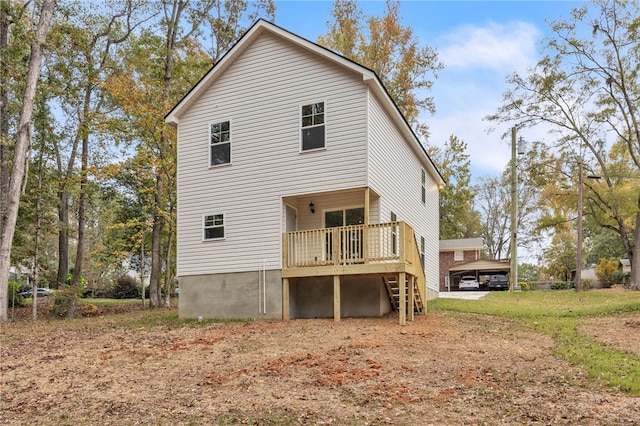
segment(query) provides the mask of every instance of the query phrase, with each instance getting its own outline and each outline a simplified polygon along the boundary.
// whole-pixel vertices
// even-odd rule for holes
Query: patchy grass
[[[539,291],[516,293],[492,293],[479,300],[438,299],[431,303],[431,310],[474,313],[515,318],[521,320],[536,330],[552,337],[556,343],[556,355],[585,369],[589,377],[625,391],[633,395],[640,395],[640,356],[612,348],[578,332],[578,328],[581,318],[613,316],[623,313],[640,312],[640,291],[591,291],[578,293],[574,291]]]

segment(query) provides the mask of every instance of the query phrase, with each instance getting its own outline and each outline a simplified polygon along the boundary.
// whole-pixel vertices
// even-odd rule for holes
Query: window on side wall
[[[462,251],[455,251],[454,254],[454,261],[463,261],[464,259],[464,252]]]
[[[423,237],[421,237],[420,244],[420,256],[422,264],[423,269],[424,269],[425,263],[425,238]]]
[[[225,238],[224,219],[224,214],[214,214],[210,215],[205,215],[203,218],[203,240],[219,240]]]
[[[319,102],[301,106],[301,144],[300,149],[302,152],[326,148],[325,147],[325,113],[324,102]]]
[[[209,157],[209,166],[215,166],[230,164],[231,162],[231,128],[230,121],[223,121],[223,122],[210,123]]]
[[[422,169],[421,172],[421,199],[423,204],[426,204],[426,174],[424,169]]]

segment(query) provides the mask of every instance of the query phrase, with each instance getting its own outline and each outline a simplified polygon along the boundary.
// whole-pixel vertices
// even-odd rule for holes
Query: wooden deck
[[[282,272],[284,301],[283,299],[284,319],[289,319],[289,278],[334,276],[334,320],[340,321],[340,277],[347,275],[373,275],[380,276],[387,289],[392,307],[399,311],[399,320],[401,324],[406,323],[407,315],[411,321],[415,312],[424,312],[426,304],[426,279],[413,229],[403,221],[377,224],[361,225],[289,232],[283,234],[283,267]]]

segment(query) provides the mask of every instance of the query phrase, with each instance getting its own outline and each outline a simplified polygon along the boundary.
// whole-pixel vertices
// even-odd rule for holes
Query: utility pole
[[[516,153],[516,127],[512,127],[511,132],[512,151],[511,154],[511,199],[512,203],[511,216],[511,238],[510,243],[511,249],[510,278],[509,291],[513,293],[514,285],[517,285],[517,235],[516,231],[517,225],[517,176]]]
[[[575,286],[577,292],[581,292],[582,288],[581,280],[582,258],[583,234],[583,165],[581,161],[579,161],[578,166],[578,201],[577,246],[576,263]]]

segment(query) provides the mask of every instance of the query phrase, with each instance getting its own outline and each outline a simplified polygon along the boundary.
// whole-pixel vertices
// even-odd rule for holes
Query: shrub
[[[97,306],[92,304],[87,304],[89,305],[84,305],[82,309],[82,315],[86,317],[91,316],[96,316],[99,314],[99,310]]]
[[[628,285],[630,282],[630,272],[624,272],[621,270],[617,270],[613,275],[612,279],[612,283],[615,284],[621,284]]]
[[[525,282],[519,282],[518,284],[520,287],[522,291],[530,291],[531,289],[529,283]]]
[[[561,281],[556,281],[558,282],[553,282],[551,285],[551,289],[554,290],[560,290],[573,288],[574,286],[573,282]]]
[[[614,277],[618,271],[619,259],[610,258],[608,259],[601,259],[596,268],[596,274],[598,278],[605,288],[610,286],[616,283]]]
[[[125,299],[136,298],[140,296],[140,292],[138,286],[137,280],[131,276],[125,275],[120,275],[116,280],[113,287],[109,293],[109,298],[120,299]]]
[[[8,286],[8,306],[12,306],[21,307],[27,305],[25,300],[20,293],[21,284],[15,281],[9,281]]]
[[[64,285],[56,291],[52,298],[54,302],[50,308],[53,315],[59,317],[68,317],[70,310],[74,308],[78,295],[70,285]]]

